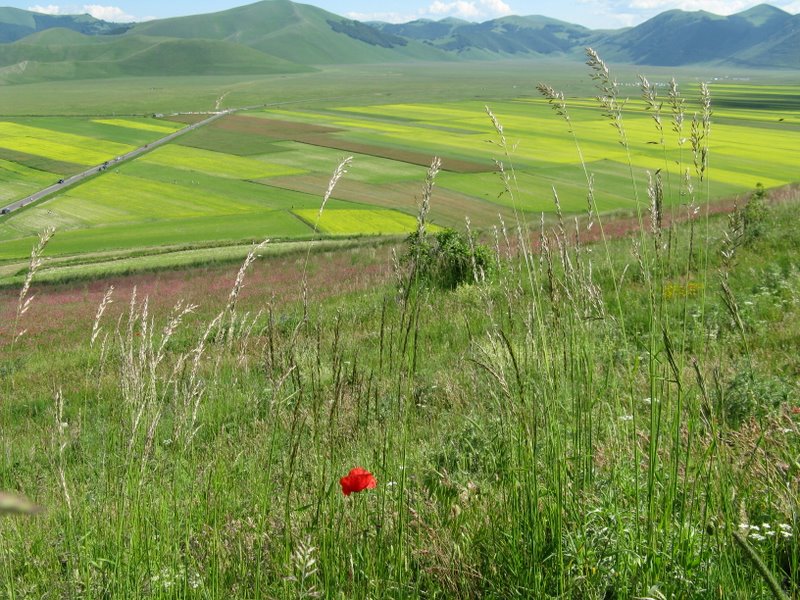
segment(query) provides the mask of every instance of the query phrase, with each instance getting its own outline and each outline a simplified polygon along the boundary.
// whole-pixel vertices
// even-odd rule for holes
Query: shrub
[[[491,265],[491,255],[488,247],[477,242],[474,235],[463,233],[450,229],[444,229],[432,235],[414,232],[407,239],[407,250],[403,258],[403,263],[411,266],[410,278],[445,289],[453,289],[460,285],[480,278],[488,272]]]
[[[792,386],[782,379],[775,376],[758,374],[749,369],[742,369],[730,380],[721,396],[722,405],[726,422],[732,427],[737,428],[744,422],[752,417],[762,417],[768,414],[784,403],[788,403],[793,400],[794,392]]]
[[[737,220],[740,228],[741,240],[741,245],[748,245],[758,238],[762,237],[766,230],[768,212],[767,214],[766,202],[767,194],[763,184],[757,183],[756,188],[751,194],[747,202],[741,209],[737,210],[733,218]]]

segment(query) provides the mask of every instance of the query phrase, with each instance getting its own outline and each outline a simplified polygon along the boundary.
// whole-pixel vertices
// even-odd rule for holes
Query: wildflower
[[[368,471],[360,467],[357,467],[350,470],[348,475],[340,479],[343,495],[348,496],[354,492],[360,492],[366,489],[372,489],[377,487],[377,479]]]
[[[755,540],[758,541],[764,541],[766,538],[762,535],[758,533],[750,533],[750,538]]]
[[[624,415],[620,417],[619,416],[620,421],[627,422],[627,421],[631,421],[633,420],[633,416],[631,415]]]

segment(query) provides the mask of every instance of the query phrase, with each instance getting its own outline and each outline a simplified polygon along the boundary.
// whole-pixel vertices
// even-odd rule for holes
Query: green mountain
[[[428,60],[445,60],[449,58],[446,53],[419,42],[383,32],[366,24],[349,20],[313,6],[294,3],[288,0],[265,0],[250,5],[210,14],[182,17],[153,21],[136,25],[125,35],[144,35],[188,39],[200,38],[225,41],[242,45],[294,62],[309,65],[320,64],[392,62],[417,59]]]
[[[705,63],[725,63],[751,67],[800,67],[800,55],[797,51],[799,31],[797,17],[769,5],[760,5],[747,11],[726,17],[704,12],[667,11],[633,28],[604,36],[596,42],[597,49],[607,58],[637,64],[672,66]]]
[[[111,36],[89,36],[65,29],[49,29],[13,43],[0,45],[0,82],[11,83],[51,80],[85,79],[151,75],[204,75],[270,73],[286,73],[308,71],[309,67],[290,62],[235,43],[218,40],[161,38],[139,35]]]
[[[6,43],[16,41],[34,33],[54,28],[63,28],[89,35],[112,34],[118,34],[127,30],[131,25],[112,23],[96,19],[87,14],[81,15],[49,15],[6,7],[1,7],[0,12],[0,43]]]
[[[371,23],[382,32],[420,41],[463,58],[491,59],[551,55],[582,56],[585,46],[596,47],[604,57],[626,63],[671,66],[708,63],[720,63],[748,67],[793,68],[800,66],[800,16],[794,16],[770,5],[762,4],[741,13],[726,17],[704,12],[667,11],[635,27],[614,31],[593,31],[583,27],[540,16],[506,17],[481,23],[472,23],[450,19],[439,21],[418,20],[403,24]]]
[[[283,0],[267,0],[216,13],[157,20],[133,25],[116,25],[87,16],[50,16],[17,9],[0,8],[0,84],[60,79],[119,77],[137,75],[265,74],[308,71],[316,65],[458,60],[484,60],[554,56],[581,57],[586,46],[593,46],[606,58],[620,62],[653,65],[723,64],[763,68],[797,68],[800,64],[800,18],[765,4],[725,18],[706,12],[667,11],[635,27],[614,31],[598,31],[541,16],[509,16],[477,24],[450,18],[439,21],[419,20],[403,24],[357,22],[309,5]]]
[[[593,34],[590,29],[542,16],[509,16],[481,23],[472,23],[456,20],[447,20],[436,22],[422,20],[400,25],[377,23],[373,25],[384,32],[421,40],[442,50],[467,58],[485,58],[535,56],[573,53],[577,47],[583,47]]]

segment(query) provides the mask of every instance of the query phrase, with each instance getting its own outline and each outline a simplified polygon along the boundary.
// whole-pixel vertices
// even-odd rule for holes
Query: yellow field
[[[408,234],[417,229],[417,220],[409,215],[391,210],[349,209],[324,210],[317,226],[319,231],[335,235],[369,235]],[[307,223],[313,226],[317,223],[318,211],[310,209],[292,211],[299,217]]]
[[[121,127],[132,129],[162,133],[167,135],[182,128],[180,125],[171,126],[165,122],[155,123],[122,119],[96,119],[91,122]]]
[[[89,137],[66,133],[9,122],[0,122],[0,147],[63,162],[68,162],[81,165],[92,165],[101,163],[116,156],[134,150],[133,146]]]

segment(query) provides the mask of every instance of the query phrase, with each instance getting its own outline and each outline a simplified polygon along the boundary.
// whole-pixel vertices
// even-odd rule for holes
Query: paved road
[[[178,137],[208,124],[224,116],[241,109],[229,109],[215,114],[203,120],[179,130],[165,137],[138,148],[125,154],[112,158],[106,163],[92,167],[85,171],[64,179],[60,183],[56,183],[33,194],[0,208],[3,214],[13,211],[62,190],[66,187],[79,182],[104,170],[106,166],[114,167],[172,141]]]

